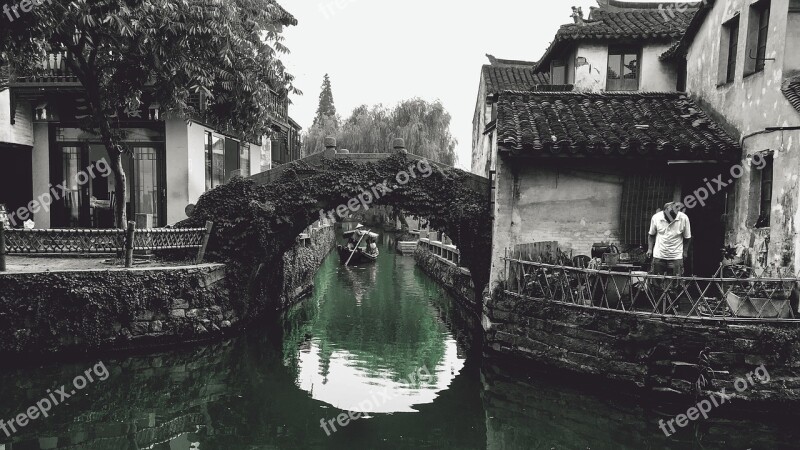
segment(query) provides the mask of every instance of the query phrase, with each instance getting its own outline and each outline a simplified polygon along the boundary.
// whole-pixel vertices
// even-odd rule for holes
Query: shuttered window
[[[620,223],[620,240],[623,245],[632,245],[646,247],[647,243],[650,221],[653,215],[666,203],[673,199],[674,189],[674,183],[663,176],[654,175],[634,175],[626,178],[623,187]]]

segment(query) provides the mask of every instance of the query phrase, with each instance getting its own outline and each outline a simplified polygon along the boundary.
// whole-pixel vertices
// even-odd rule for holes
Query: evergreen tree
[[[336,118],[336,109],[334,103],[330,79],[328,74],[325,74],[319,98],[319,105],[313,125],[318,125],[324,122],[325,118]]]

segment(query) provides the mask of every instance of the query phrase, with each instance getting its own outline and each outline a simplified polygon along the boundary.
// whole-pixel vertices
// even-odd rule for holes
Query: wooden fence
[[[148,229],[136,229],[135,222],[128,222],[128,229],[6,229],[4,224],[0,221],[0,272],[6,271],[6,254],[40,254],[47,255],[70,254],[102,254],[111,253],[124,254],[126,267],[132,267],[134,251],[197,249],[196,263],[200,264],[204,258],[213,223],[209,221],[204,228]]]

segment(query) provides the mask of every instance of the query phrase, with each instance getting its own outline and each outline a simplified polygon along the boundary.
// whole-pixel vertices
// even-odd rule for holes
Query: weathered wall
[[[504,265],[502,260],[506,249],[515,245],[543,241],[558,241],[561,248],[566,251],[571,249],[575,255],[590,254],[592,244],[598,242],[618,242],[619,223],[623,178],[621,170],[610,165],[571,162],[569,169],[542,162],[536,163],[500,158],[498,162],[493,243],[492,285],[503,278]]]
[[[471,172],[488,178],[487,165],[487,161],[492,155],[491,140],[490,135],[485,135],[484,132],[487,122],[490,120],[491,108],[486,101],[486,83],[482,70],[478,94],[473,120],[472,155]]]
[[[794,324],[731,324],[719,322],[641,316],[617,311],[607,311],[541,300],[521,299],[498,292],[484,310],[491,327],[486,334],[487,348],[493,352],[525,359],[577,373],[596,375],[655,391],[685,394],[695,394],[695,383],[703,372],[712,382],[703,389],[708,392],[726,388],[731,393],[736,377],[742,377],[764,363],[772,379],[768,384],[758,384],[737,396],[751,400],[800,400],[800,379],[794,371],[800,364],[800,332]],[[701,362],[700,353],[706,350],[710,358],[707,365]]]
[[[800,266],[800,255],[797,251],[797,225],[800,221],[798,168],[800,164],[800,131],[787,131],[753,135],[771,127],[785,127],[800,126],[800,113],[793,108],[780,90],[784,78],[794,74],[792,69],[796,64],[797,49],[786,42],[796,41],[797,30],[787,31],[789,0],[773,0],[767,44],[767,57],[776,59],[766,61],[764,70],[745,77],[747,30],[749,26],[749,5],[755,2],[748,0],[718,0],[699,32],[688,53],[688,68],[687,91],[735,136],[743,139],[745,175],[738,180],[735,228],[727,231],[727,244],[745,249],[751,254],[758,267],[774,266],[790,268],[794,273]],[[755,229],[748,219],[751,210],[758,207],[751,204],[751,173],[754,169],[747,161],[748,156],[766,150],[773,150],[775,160],[771,228]],[[721,27],[737,13],[741,16],[735,81],[718,86],[718,79],[721,54]],[[759,262],[757,257],[767,247],[766,257]]]
[[[432,253],[428,250],[418,245],[414,255],[415,260],[418,267],[444,287],[452,295],[460,301],[467,305],[470,310],[480,314],[481,309],[481,305],[476,302],[474,291],[474,287],[468,271],[466,273],[454,265],[443,260]]]

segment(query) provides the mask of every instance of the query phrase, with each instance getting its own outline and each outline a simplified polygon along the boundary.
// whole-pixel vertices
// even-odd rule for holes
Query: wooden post
[[[5,230],[5,225],[3,221],[0,221],[0,272],[6,272],[6,251]]]
[[[202,241],[201,246],[198,251],[196,262],[196,264],[201,264],[204,258],[204,257],[213,226],[213,221],[206,221],[204,235]]]
[[[136,226],[136,222],[130,220],[127,227],[125,243],[125,268],[131,268],[133,264],[133,258],[134,242]]]

